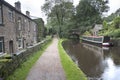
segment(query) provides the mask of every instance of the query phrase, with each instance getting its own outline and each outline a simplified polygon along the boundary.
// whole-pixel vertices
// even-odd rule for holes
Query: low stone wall
[[[13,73],[16,68],[20,67],[21,64],[26,61],[29,57],[30,56],[34,54],[39,50],[43,47],[42,46],[47,44],[51,39],[46,39],[48,40],[45,40],[33,46],[28,47],[27,49],[19,52],[15,55],[12,56],[12,60],[8,62],[0,64],[1,65],[0,68],[0,80],[5,80],[9,75]]]

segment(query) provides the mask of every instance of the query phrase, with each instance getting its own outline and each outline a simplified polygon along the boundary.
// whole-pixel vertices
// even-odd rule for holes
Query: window
[[[26,19],[24,19],[23,22],[23,31],[25,31],[26,21]]]
[[[19,39],[18,40],[18,48],[23,48],[23,43],[21,38]]]
[[[14,20],[14,18],[13,11],[9,9],[8,12],[9,20],[13,22]]]
[[[36,31],[36,25],[34,23],[34,31]]]
[[[22,27],[21,18],[18,18],[18,30],[21,30]]]
[[[0,3],[0,24],[4,23],[3,22],[3,21],[2,18],[3,20],[2,15],[2,5]]]
[[[28,21],[28,30],[30,33],[30,21]]]
[[[3,37],[0,37],[0,53],[1,55],[4,51],[4,41]]]

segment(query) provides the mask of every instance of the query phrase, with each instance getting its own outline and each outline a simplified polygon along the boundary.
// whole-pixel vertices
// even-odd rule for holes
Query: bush
[[[112,31],[108,33],[106,34],[111,37],[116,38],[120,37],[120,29]]]
[[[117,30],[120,26],[120,17],[116,17],[113,21],[114,21],[114,26]]]

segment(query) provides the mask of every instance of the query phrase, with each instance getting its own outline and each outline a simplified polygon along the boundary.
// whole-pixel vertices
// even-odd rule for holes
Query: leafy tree
[[[113,13],[107,17],[102,18],[108,22],[114,21],[113,20],[116,16],[117,15]]]
[[[78,28],[80,28],[81,32],[83,32],[91,28],[91,26],[92,26],[97,23],[102,23],[102,18],[101,17],[103,12],[107,12],[109,8],[107,4],[108,2],[108,0],[81,0],[79,4],[76,8],[76,13],[77,11],[76,16],[76,23]]]
[[[111,14],[112,15],[110,15],[106,17],[104,17],[104,21],[105,20],[108,22],[114,21],[112,20],[114,19],[119,16],[120,16],[120,7],[117,11],[116,9],[116,12]]]
[[[120,28],[120,17],[118,17],[114,19],[114,25],[115,29],[116,29]]]
[[[70,29],[76,29],[76,28],[80,30],[81,32],[82,33],[86,31],[87,30],[91,29],[92,26],[96,23],[102,23],[102,19],[101,17],[103,12],[107,12],[109,8],[107,4],[108,2],[108,0],[80,0],[80,1],[79,5],[75,9],[71,1],[72,0],[46,0],[46,3],[43,5],[42,9],[46,14],[48,17],[48,23],[50,27],[51,29],[52,27],[52,30],[56,31],[59,35],[60,36],[64,35],[68,33]]]
[[[37,36],[37,40],[38,42],[42,40],[42,37],[43,39],[46,35],[44,22],[42,18],[37,18],[39,19],[34,19],[34,20],[37,24],[38,29],[37,27],[38,30],[37,32],[38,32]]]
[[[106,21],[104,19],[103,24],[103,28],[104,30],[108,30],[108,25]]]
[[[55,28],[59,35],[60,36],[62,36],[63,33],[66,28],[64,27],[68,24],[67,23],[70,19],[70,18],[74,13],[74,7],[72,3],[68,0],[47,0],[47,1],[42,8],[45,13],[46,11],[46,14],[48,17],[49,24],[51,24],[51,26]]]
[[[96,9],[101,16],[103,12],[107,12],[109,10],[109,6],[107,5],[109,1],[107,0],[88,0],[91,5],[95,8],[95,11]]]

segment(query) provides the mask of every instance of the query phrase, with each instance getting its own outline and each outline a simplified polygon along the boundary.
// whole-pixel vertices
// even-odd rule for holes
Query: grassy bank
[[[67,54],[63,48],[62,45],[61,45],[63,40],[59,40],[59,42],[58,46],[61,59],[61,62],[63,66],[66,76],[67,80],[87,80],[87,79],[84,74],[77,66],[71,59]]]
[[[42,49],[35,53],[30,57],[29,58],[27,61],[22,64],[21,65],[18,69],[16,69],[14,73],[7,78],[7,80],[25,80],[29,72],[32,67],[42,54],[45,50],[51,43],[53,41],[51,41],[46,44],[48,45],[44,45],[43,44]]]

